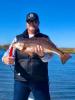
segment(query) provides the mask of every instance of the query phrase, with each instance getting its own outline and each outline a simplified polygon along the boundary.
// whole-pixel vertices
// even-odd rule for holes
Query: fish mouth
[[[17,42],[19,43],[15,43],[14,42],[13,47],[20,50],[23,50],[24,44],[22,43]]]

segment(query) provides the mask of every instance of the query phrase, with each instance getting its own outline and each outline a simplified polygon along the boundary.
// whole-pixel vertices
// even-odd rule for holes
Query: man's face
[[[37,30],[39,26],[39,22],[31,21],[33,22],[27,22],[26,26],[27,24],[27,29],[32,32],[36,32],[34,31]]]

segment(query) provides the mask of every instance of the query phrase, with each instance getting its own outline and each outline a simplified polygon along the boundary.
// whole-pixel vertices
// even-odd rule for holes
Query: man
[[[13,41],[9,48],[4,55],[2,59],[5,64],[14,64],[15,61],[14,74],[14,80],[15,78],[14,85],[14,99],[12,100],[27,100],[30,93],[32,90],[33,95],[35,100],[50,100],[49,90],[48,77],[48,62],[49,58],[53,55],[51,54],[44,54],[43,52],[44,48],[42,46],[38,45],[37,44],[35,48],[32,47],[32,49],[34,53],[32,57],[31,57],[27,54],[22,54],[18,49],[14,50],[13,51],[13,57],[9,57],[9,52],[11,48],[13,43],[20,40],[28,38],[37,37],[43,37],[48,38],[48,36],[44,34],[40,33],[39,26],[39,18],[37,14],[33,12],[31,12],[27,14],[26,21],[26,25],[27,29],[21,34],[16,36],[16,37]]]

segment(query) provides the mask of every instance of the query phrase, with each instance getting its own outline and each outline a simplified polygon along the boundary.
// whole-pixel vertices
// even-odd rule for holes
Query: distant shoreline
[[[0,49],[6,49],[4,50],[8,49],[9,45],[10,44],[6,44],[4,45],[0,45]]]
[[[75,53],[75,48],[58,48],[61,50],[67,53]],[[9,46],[9,44],[4,44],[6,45],[0,45],[0,49],[2,49],[7,50]]]

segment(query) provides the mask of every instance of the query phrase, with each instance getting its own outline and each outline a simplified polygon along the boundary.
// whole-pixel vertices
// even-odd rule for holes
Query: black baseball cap
[[[31,22],[36,21],[34,22],[39,22],[39,18],[37,14],[33,12],[31,12],[27,14],[26,18],[26,22]]]

